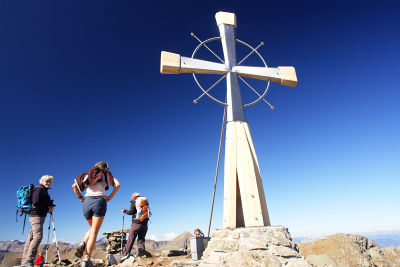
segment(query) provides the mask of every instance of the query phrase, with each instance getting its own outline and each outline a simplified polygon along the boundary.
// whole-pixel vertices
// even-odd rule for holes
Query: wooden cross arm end
[[[161,59],[160,72],[163,74],[179,74],[180,72],[180,66],[181,58],[179,54],[172,53],[164,51],[162,51],[161,54]]]
[[[297,84],[297,78],[295,68],[291,66],[285,67],[287,66],[283,67],[282,66],[277,68],[280,70],[281,81],[280,79],[280,84],[291,87],[295,87]]]
[[[297,85],[297,78],[295,68],[291,66],[280,67],[274,68],[243,66],[235,66],[232,70],[241,76],[260,80],[271,81],[285,86],[294,87]]]
[[[236,20],[236,15],[233,13],[225,12],[219,11],[221,12],[217,12],[215,16],[216,20],[218,26],[222,24],[225,24],[234,26],[236,29],[237,25]]]

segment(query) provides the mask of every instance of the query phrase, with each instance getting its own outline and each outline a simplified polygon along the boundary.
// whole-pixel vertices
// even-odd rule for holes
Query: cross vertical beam
[[[229,71],[226,78],[227,82],[227,121],[246,121],[244,113],[241,94],[237,74],[234,72],[232,72],[233,67],[237,64],[236,55],[236,46],[235,35],[236,19],[232,19],[227,16],[220,16],[216,15],[217,24],[219,28],[221,39],[225,62],[225,65],[228,65]],[[222,14],[220,12],[216,14]]]
[[[253,143],[243,109],[242,99],[237,74],[234,69],[237,63],[236,56],[236,42],[235,37],[236,17],[234,13],[218,12],[216,18],[220,33],[225,62],[228,67],[229,71],[227,75],[227,121],[226,134],[225,157],[224,188],[224,214],[223,224],[224,228],[230,228],[260,226],[270,225],[269,217],[257,159],[255,152]]]

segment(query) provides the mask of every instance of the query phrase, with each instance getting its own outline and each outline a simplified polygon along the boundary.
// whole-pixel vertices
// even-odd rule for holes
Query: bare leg
[[[97,235],[101,227],[102,223],[104,219],[104,215],[103,217],[97,217],[93,216],[90,224],[88,219],[87,221],[91,227],[89,231],[88,231],[89,233],[86,248],[86,255],[90,257],[94,249],[95,243],[96,243]],[[86,233],[85,237],[86,239],[86,235],[87,235]]]
[[[91,231],[92,223],[92,219],[88,219],[87,221],[90,226],[89,230],[87,231],[84,237],[84,241],[86,245],[87,244]]]

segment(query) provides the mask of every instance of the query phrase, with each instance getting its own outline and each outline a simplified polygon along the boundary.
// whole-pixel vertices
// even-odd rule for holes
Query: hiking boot
[[[140,257],[144,257],[142,256],[148,257],[152,257],[151,253],[143,249],[138,249],[138,253],[137,256]]]
[[[86,259],[82,261],[81,266],[82,267],[94,267],[94,266],[90,259]]]
[[[76,248],[75,256],[79,258],[81,258],[83,255],[85,251],[86,245],[87,244],[83,241],[81,241]]]
[[[130,257],[132,256],[130,254],[126,254],[128,255],[123,256],[120,261],[121,263]]]

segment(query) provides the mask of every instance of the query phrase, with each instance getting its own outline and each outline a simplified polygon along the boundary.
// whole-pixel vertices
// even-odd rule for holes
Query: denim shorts
[[[101,196],[88,196],[90,197],[86,197],[83,203],[83,212],[84,216],[87,220],[92,219],[93,216],[98,217],[104,217],[106,213],[107,207],[107,201]]]

